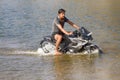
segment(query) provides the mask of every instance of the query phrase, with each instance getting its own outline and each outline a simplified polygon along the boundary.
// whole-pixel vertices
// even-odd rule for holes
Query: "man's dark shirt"
[[[52,33],[65,34],[61,31],[60,30],[57,25],[59,24],[64,28],[65,21],[66,23],[68,20],[65,16],[63,20],[61,20],[57,17],[56,17],[53,22],[52,29]]]

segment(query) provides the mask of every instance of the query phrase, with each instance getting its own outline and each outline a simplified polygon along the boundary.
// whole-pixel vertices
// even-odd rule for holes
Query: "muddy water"
[[[40,0],[31,0],[27,1],[23,0],[1,0],[0,3],[0,80],[119,80],[120,78],[120,72],[119,67],[120,69],[120,62],[119,64],[120,58],[120,21],[120,8],[119,10],[120,4],[119,6],[120,2],[119,0],[90,0],[92,1],[86,0],[52,0],[46,0],[48,1]],[[84,26],[85,27],[89,30],[93,32],[94,42],[100,46],[104,52],[105,53],[100,56],[90,55],[92,56],[84,55],[73,55],[51,56],[39,56],[39,54],[34,54],[39,46],[39,42],[43,36],[45,36],[51,33],[51,28],[52,22],[54,18],[57,14],[57,10],[60,8],[64,8],[66,11],[66,16],[75,23],[80,26]],[[65,29],[70,30],[74,30],[73,28],[69,27],[69,25],[65,23]]]

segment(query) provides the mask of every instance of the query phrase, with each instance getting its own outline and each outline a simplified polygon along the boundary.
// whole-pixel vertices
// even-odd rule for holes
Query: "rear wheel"
[[[49,53],[53,51],[55,48],[55,47],[51,42],[47,41],[43,41],[45,40],[41,41],[40,45],[43,50],[45,53]]]

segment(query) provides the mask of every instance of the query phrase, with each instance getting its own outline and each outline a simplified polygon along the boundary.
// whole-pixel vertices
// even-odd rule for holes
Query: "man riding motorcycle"
[[[68,23],[75,28],[79,30],[81,28],[75,24],[71,21],[65,17],[65,10],[63,9],[59,9],[58,12],[58,16],[54,19],[52,29],[52,36],[54,40],[55,38],[55,54],[57,55],[61,54],[59,50],[58,49],[62,40],[64,35],[70,35],[73,33],[71,32],[67,32],[64,28],[64,23],[67,22]]]

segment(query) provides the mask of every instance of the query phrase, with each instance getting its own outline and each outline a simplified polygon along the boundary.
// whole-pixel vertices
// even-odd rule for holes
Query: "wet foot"
[[[58,51],[55,51],[55,55],[61,55],[62,53]]]

